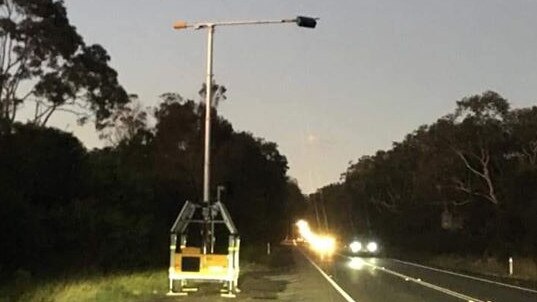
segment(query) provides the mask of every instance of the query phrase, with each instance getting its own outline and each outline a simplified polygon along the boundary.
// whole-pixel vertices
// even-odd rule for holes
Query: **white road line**
[[[406,281],[410,281],[422,286],[432,289],[465,301],[472,302],[491,302],[489,301],[484,301],[452,290],[445,288],[439,286],[422,280],[420,278],[416,278],[399,273],[376,265],[362,259],[363,263],[375,269],[380,270],[387,273],[398,277]],[[351,259],[354,257],[349,257],[339,253],[337,253],[340,257]]]
[[[355,300],[347,293],[329,276],[317,265],[303,252],[299,249],[298,249],[307,260],[314,266],[329,283],[338,291],[347,302],[358,302]]]
[[[476,298],[445,288],[439,286],[422,280],[418,278],[414,278],[385,268],[377,266],[362,259],[363,263],[376,269],[398,277],[406,281],[410,281],[425,287],[438,291],[456,298],[470,302],[486,302]]]
[[[391,260],[408,265],[414,266],[440,272],[466,278],[484,282],[497,285],[506,287],[519,290],[526,291],[532,293],[537,293],[537,290],[522,287],[504,283],[498,282],[491,280],[472,276],[454,272],[452,271],[435,268],[415,263],[400,260],[396,259],[390,258]]]

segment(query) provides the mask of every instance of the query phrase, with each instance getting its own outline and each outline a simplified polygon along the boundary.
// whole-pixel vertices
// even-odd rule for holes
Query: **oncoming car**
[[[375,256],[379,255],[381,248],[377,240],[370,238],[366,238],[362,237],[360,238],[356,237],[348,241],[345,247],[345,252],[352,255],[361,256]]]

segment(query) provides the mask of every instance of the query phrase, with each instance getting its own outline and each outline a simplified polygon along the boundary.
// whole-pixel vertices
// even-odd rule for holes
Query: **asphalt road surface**
[[[352,258],[341,255],[335,255],[331,261],[321,261],[312,255],[303,252],[304,257],[310,260],[312,265],[321,269],[327,276],[336,283],[342,296],[347,295],[346,301],[367,302],[445,302],[458,301],[489,302],[537,302],[537,290],[518,288],[508,285],[460,274],[456,274],[393,259],[371,258]]]

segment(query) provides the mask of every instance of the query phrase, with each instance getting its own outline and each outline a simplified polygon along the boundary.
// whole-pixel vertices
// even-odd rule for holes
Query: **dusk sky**
[[[197,92],[204,80],[206,47],[206,31],[174,31],[171,24],[178,19],[190,21],[293,18],[296,14],[321,17],[316,30],[300,28],[292,24],[217,28],[215,36],[215,80],[228,88],[228,100],[220,104],[219,111],[237,130],[251,132],[255,135],[277,143],[289,162],[289,175],[296,178],[304,192],[309,193],[324,185],[337,181],[350,162],[379,149],[388,148],[421,125],[433,122],[441,116],[453,111],[456,100],[488,90],[494,90],[510,100],[514,107],[531,106],[537,101],[537,1],[527,0],[438,1],[424,0],[363,1],[277,0],[265,1],[241,0],[189,1],[169,0],[66,0],[69,18],[87,42],[102,44],[112,56],[112,66],[118,71],[120,80],[129,93],[137,93],[145,106],[157,106],[159,94],[176,91],[185,97],[198,100]],[[89,148],[102,146],[93,127],[77,127],[73,116],[57,115],[52,125],[75,133]]]

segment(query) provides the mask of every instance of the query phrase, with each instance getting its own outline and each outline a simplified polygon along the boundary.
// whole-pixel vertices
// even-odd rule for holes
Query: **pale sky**
[[[537,1],[529,0],[451,0],[360,1],[312,0],[196,0],[66,0],[69,18],[88,43],[98,43],[104,46],[112,57],[112,65],[119,73],[121,83],[129,92],[138,94],[145,105],[156,106],[160,93],[177,92],[185,97],[197,99],[197,92],[204,80],[206,41],[206,31],[175,31],[170,27],[176,19],[191,21],[289,18],[298,15],[309,15],[322,18],[315,30],[299,28],[292,24],[226,28],[218,28],[215,37],[215,80],[228,88],[228,101],[220,105],[220,113],[233,124],[236,130],[244,130],[277,143],[281,152],[288,157],[291,176],[297,178],[304,192],[311,192],[322,186],[338,180],[350,161],[389,147],[422,124],[430,123],[453,110],[457,99],[491,89],[508,98],[515,107],[534,105],[537,97]],[[57,115],[52,124],[73,132],[90,148],[102,145],[92,127],[78,128],[72,117]]]

